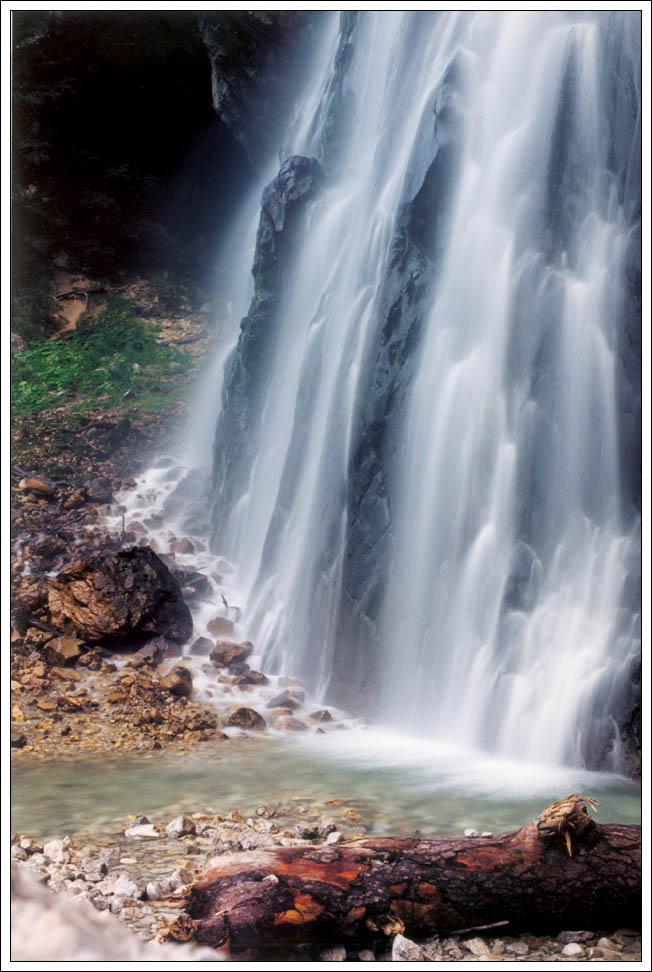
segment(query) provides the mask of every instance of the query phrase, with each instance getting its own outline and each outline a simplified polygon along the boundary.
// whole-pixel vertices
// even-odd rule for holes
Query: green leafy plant
[[[13,353],[11,374],[12,412],[24,416],[85,395],[108,407],[118,405],[127,391],[137,396],[162,390],[161,385],[172,371],[178,373],[187,370],[190,359],[184,352],[157,345],[155,331],[136,316],[132,301],[112,294],[103,310],[96,317],[80,321],[73,337],[36,342],[29,349]]]

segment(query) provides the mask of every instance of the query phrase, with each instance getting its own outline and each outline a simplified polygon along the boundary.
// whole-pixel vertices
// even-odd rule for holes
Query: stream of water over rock
[[[267,671],[297,673],[318,697],[402,730],[527,761],[631,770],[635,758],[640,687],[640,304],[640,25],[636,13],[579,12],[325,14],[323,44],[282,148],[284,165],[265,191],[253,263],[255,294],[227,363],[214,451],[215,503],[214,547],[231,560],[248,630]]]

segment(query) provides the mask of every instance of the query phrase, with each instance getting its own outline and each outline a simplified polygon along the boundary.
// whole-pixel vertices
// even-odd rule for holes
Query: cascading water
[[[637,265],[640,224],[640,27],[637,13],[415,13],[342,14],[324,16],[324,46],[282,149],[289,160],[265,193],[254,263],[255,296],[228,364],[215,444],[216,520],[213,545],[237,563],[248,631],[269,670],[299,673],[317,695],[406,729],[530,760],[621,767],[627,762],[622,727],[632,728],[639,651],[637,437],[639,409]]]

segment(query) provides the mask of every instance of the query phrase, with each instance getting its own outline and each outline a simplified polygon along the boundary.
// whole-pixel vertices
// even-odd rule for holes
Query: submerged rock
[[[287,689],[273,697],[267,704],[267,708],[271,709],[281,707],[288,708],[293,710],[302,706],[305,701],[305,693],[296,689],[291,690]]]
[[[232,634],[235,628],[234,622],[226,617],[218,616],[208,622],[207,629],[209,633],[215,635],[215,636]]]

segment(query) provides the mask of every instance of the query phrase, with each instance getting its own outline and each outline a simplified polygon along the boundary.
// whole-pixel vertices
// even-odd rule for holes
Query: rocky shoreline
[[[188,941],[182,915],[184,887],[198,878],[206,861],[212,856],[275,846],[288,847],[340,843],[360,835],[351,829],[351,808],[344,800],[336,799],[319,804],[264,804],[243,813],[205,808],[173,817],[134,815],[120,822],[113,834],[93,838],[81,833],[44,841],[22,834],[12,834],[11,857],[16,866],[52,891],[90,904],[94,910],[115,916],[141,943],[171,943]],[[632,929],[576,930],[563,929],[552,935],[532,934],[506,926],[430,938],[417,944],[400,935],[375,942],[373,948],[353,949],[340,942],[305,947],[294,953],[236,956],[251,959],[342,961],[412,961],[555,962],[584,961],[641,962],[641,934]],[[229,957],[216,952],[214,958]]]

